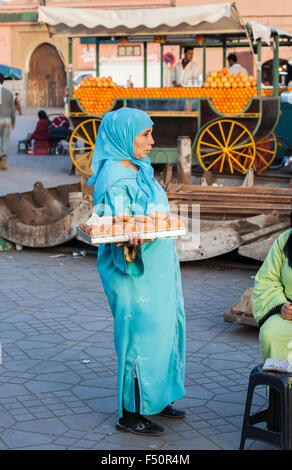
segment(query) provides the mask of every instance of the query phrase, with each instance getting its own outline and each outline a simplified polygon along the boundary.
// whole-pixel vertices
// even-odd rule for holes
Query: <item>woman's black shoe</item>
[[[183,410],[182,410],[175,408],[174,408],[171,404],[167,406],[158,414],[161,416],[172,418],[183,418],[186,414],[187,413]]]
[[[135,422],[122,418],[121,417],[116,425],[117,430],[125,432],[130,432],[141,435],[148,436],[155,436],[160,435],[164,433],[164,429],[159,425],[149,420],[143,416],[137,414],[136,417]]]

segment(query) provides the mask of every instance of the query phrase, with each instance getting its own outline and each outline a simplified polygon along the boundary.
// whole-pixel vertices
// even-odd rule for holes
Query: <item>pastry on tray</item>
[[[148,216],[140,214],[130,216],[119,212],[115,217],[106,216],[98,217],[98,222],[95,224],[91,224],[81,223],[79,227],[83,232],[92,237],[97,236],[110,236],[112,235],[149,232],[161,231],[184,228],[183,220],[178,217],[170,215],[166,213],[151,212]]]

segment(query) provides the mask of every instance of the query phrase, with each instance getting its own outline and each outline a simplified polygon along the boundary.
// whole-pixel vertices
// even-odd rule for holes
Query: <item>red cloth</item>
[[[55,117],[51,123],[52,126],[57,128],[58,127],[65,125],[69,127],[69,119],[62,115],[59,116]]]
[[[50,124],[48,120],[44,119],[40,119],[38,122],[34,131],[30,136],[29,139],[29,143],[33,140],[43,141],[47,141],[50,142],[49,127]]]

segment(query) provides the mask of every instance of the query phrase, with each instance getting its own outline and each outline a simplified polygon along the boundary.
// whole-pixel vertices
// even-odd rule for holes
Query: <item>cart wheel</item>
[[[260,141],[256,142],[256,156],[253,164],[253,168],[255,172],[259,173],[267,169],[271,164],[274,160],[276,156],[278,147],[278,142],[277,137],[273,131],[268,137]],[[245,153],[249,154],[250,149],[246,149]]]
[[[93,152],[96,138],[97,134],[97,130],[101,119],[90,119],[80,123],[73,131],[70,137],[69,146],[69,150],[70,156],[74,165],[83,173],[90,175],[92,173],[90,167]]]
[[[196,146],[197,156],[201,166],[207,171],[210,170],[222,173],[233,173],[237,171],[245,174],[249,168],[253,165],[255,157],[256,147],[253,137],[249,130],[239,122],[227,119],[224,119],[207,125],[200,134]]]
[[[292,156],[292,147],[286,139],[278,135],[276,135],[277,141],[277,154],[275,159],[270,166],[270,170],[271,168],[272,170],[282,168],[286,159]]]

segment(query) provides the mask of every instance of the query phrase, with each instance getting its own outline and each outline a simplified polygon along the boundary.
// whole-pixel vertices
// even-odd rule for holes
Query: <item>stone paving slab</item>
[[[0,308],[2,359],[0,366],[0,449],[146,449],[193,450],[238,449],[249,374],[252,367],[261,361],[257,329],[223,322],[223,314],[252,283],[256,269],[238,269],[220,261],[181,264],[187,326],[186,395],[176,404],[187,411],[186,419],[179,422],[156,416],[152,419],[165,426],[166,434],[152,439],[119,432],[114,428],[117,418],[116,378],[117,368],[113,337],[113,321],[96,267],[96,255],[88,255],[81,259],[74,259],[70,254],[70,247],[65,249],[68,256],[63,258],[50,258],[51,254],[62,252],[62,247],[48,250],[29,250],[0,253]],[[266,402],[265,392],[261,388],[255,395],[255,409],[264,409]],[[273,449],[264,443],[247,441],[246,449]],[[224,292],[224,296],[218,302],[218,292]]]

